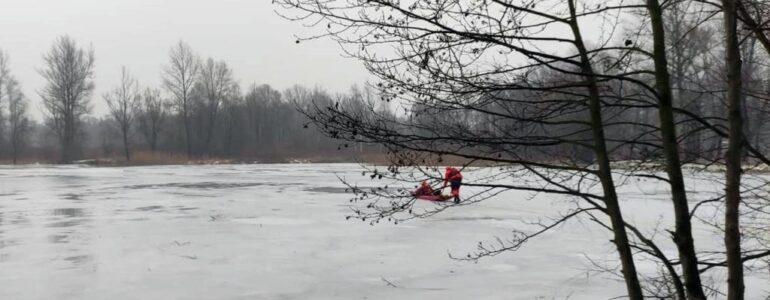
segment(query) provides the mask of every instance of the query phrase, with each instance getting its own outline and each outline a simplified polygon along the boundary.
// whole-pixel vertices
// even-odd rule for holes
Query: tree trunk
[[[644,298],[630,247],[625,225],[615,189],[606,144],[602,117],[600,97],[595,75],[585,48],[577,21],[574,2],[568,1],[571,17],[570,24],[574,37],[576,46],[580,54],[581,68],[585,78],[588,82],[589,101],[589,107],[596,160],[599,168],[598,175],[602,185],[606,210],[611,222],[614,236],[614,243],[619,254],[621,262],[622,270],[630,300],[640,300]]]
[[[62,153],[61,162],[65,164],[70,164],[73,160],[72,152],[73,136],[74,136],[73,131],[74,131],[72,118],[72,113],[68,108],[64,113],[63,120],[64,118],[64,127],[62,135],[62,142],[61,149]]]
[[[153,153],[153,155],[156,151],[157,137],[157,132],[156,125],[153,124],[152,130],[150,143],[151,153]]]
[[[126,161],[130,161],[130,155],[128,141],[128,128],[123,128],[123,143],[124,153],[126,160]]]
[[[729,132],[728,139],[728,147],[725,157],[726,168],[725,207],[725,242],[727,261],[728,279],[728,300],[744,300],[743,266],[741,259],[741,244],[739,210],[741,199],[740,191],[741,171],[741,162],[743,143],[743,119],[741,105],[741,59],[737,31],[737,8],[735,0],[722,0],[724,15],[725,43],[727,74],[727,95]]]
[[[673,239],[677,246],[681,263],[688,299],[706,299],[703,289],[698,268],[698,261],[695,250],[691,227],[689,206],[687,200],[682,171],[673,112],[672,93],[665,50],[665,36],[662,17],[662,10],[658,0],[647,0],[647,9],[650,15],[651,26],[653,37],[653,55],[655,70],[656,83],[659,95],[659,117],[661,136],[666,163],[666,167],[670,183],[675,216],[675,230]]]
[[[189,118],[187,111],[185,107],[183,114],[184,114],[183,118],[184,118],[183,122],[185,133],[186,146],[187,156],[189,160],[192,156],[191,138],[189,122],[188,118]]]
[[[205,139],[204,150],[207,155],[211,155],[210,147],[211,143],[212,135],[213,137],[214,128],[216,125],[215,121],[216,119],[216,114],[210,114],[209,117],[210,119],[208,123]]]

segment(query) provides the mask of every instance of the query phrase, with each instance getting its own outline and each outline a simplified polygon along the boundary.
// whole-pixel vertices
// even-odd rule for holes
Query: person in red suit
[[[430,185],[425,181],[422,181],[421,185],[411,194],[416,197],[419,196],[430,196],[434,195],[434,192]]]
[[[460,202],[459,193],[462,182],[462,175],[460,171],[450,166],[447,166],[445,172],[444,180],[442,189],[446,187],[449,182],[451,189],[451,194],[454,199],[455,204]]]

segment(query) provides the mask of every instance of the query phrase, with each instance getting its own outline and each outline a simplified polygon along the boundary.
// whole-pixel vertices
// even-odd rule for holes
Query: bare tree
[[[120,85],[110,92],[102,95],[108,105],[110,114],[117,125],[122,137],[123,150],[126,161],[130,161],[130,145],[129,147],[130,134],[138,113],[140,109],[141,101],[138,84],[136,79],[132,78],[128,70],[124,67],[121,68],[121,80]]]
[[[666,37],[663,9],[658,0],[646,0],[646,7],[650,20],[651,31],[653,38],[653,45],[652,58],[654,63],[655,85],[657,94],[659,126],[664,157],[666,161],[666,170],[670,187],[675,218],[675,229],[673,238],[676,243],[682,265],[682,270],[688,299],[706,299],[698,269],[698,260],[693,239],[690,212],[681,165],[680,150],[674,118],[674,103],[666,49]]]
[[[76,155],[78,132],[80,128],[81,118],[90,111],[89,99],[94,88],[93,78],[94,58],[94,49],[86,50],[79,48],[74,40],[68,36],[64,36],[57,39],[51,49],[43,57],[45,65],[39,72],[47,82],[46,86],[38,92],[48,113],[49,123],[59,138],[61,155],[59,160],[64,163],[71,163]]]
[[[165,66],[163,70],[163,82],[166,89],[172,94],[175,107],[182,121],[184,131],[187,154],[188,158],[192,156],[191,123],[190,125],[191,101],[191,94],[200,69],[199,59],[188,45],[181,40],[170,50],[169,59],[169,65]]]
[[[16,79],[11,74],[9,68],[9,59],[7,54],[0,50],[0,147],[1,149],[5,140],[6,122],[9,127],[7,128],[8,136],[7,141],[9,145],[11,158],[15,165],[26,141],[28,129],[27,100],[21,90],[20,85]],[[8,108],[7,123],[3,111],[4,106]]]
[[[9,57],[7,53],[1,49],[0,50],[0,99],[2,99],[3,95],[4,92],[2,91],[4,86],[9,78],[10,74],[9,68],[8,63],[9,65]]]
[[[726,249],[728,291],[727,300],[744,300],[743,262],[741,248],[740,215],[739,210],[741,203],[741,185],[742,161],[744,145],[744,130],[742,106],[741,58],[739,38],[737,29],[738,5],[736,0],[721,0],[724,17],[725,47],[725,64],[727,68],[726,80],[727,84],[727,115],[729,132],[728,141],[728,148],[725,156],[726,170],[725,175],[726,181],[725,192],[725,233],[724,240]]]
[[[157,148],[157,143],[160,133],[161,133],[168,114],[167,108],[167,104],[162,98],[160,90],[156,89],[148,88],[144,91],[139,120],[139,127],[152,152],[155,152]]]
[[[4,150],[4,143],[5,119],[3,107],[4,105],[4,99],[9,97],[4,96],[5,88],[9,83],[12,79],[8,65],[9,61],[8,54],[0,49],[0,157],[2,157]]]
[[[247,114],[248,124],[250,128],[251,137],[253,145],[254,155],[258,152],[268,150],[268,145],[274,145],[275,139],[273,135],[267,131],[277,125],[279,116],[274,112],[278,110],[281,98],[281,94],[268,85],[257,85],[255,84],[250,87],[249,91],[244,97]],[[305,91],[298,87],[295,87],[295,91]]]
[[[223,117],[222,136],[223,152],[227,155],[233,156],[239,148],[244,144],[244,140],[236,141],[239,129],[246,127],[242,124],[243,118],[242,104],[243,100],[241,94],[240,89],[237,85],[230,89],[225,96],[227,100],[223,104],[223,108],[224,113]]]
[[[196,90],[202,100],[201,107],[200,107],[203,119],[203,152],[210,155],[210,148],[219,113],[232,91],[237,90],[237,86],[232,76],[232,71],[224,61],[216,61],[209,57],[201,66],[196,86]]]
[[[28,101],[21,91],[17,82],[13,79],[8,81],[5,86],[8,103],[8,122],[9,126],[8,130],[9,134],[9,142],[11,153],[11,157],[14,164],[16,164],[26,144],[29,130],[29,119],[27,113]]]

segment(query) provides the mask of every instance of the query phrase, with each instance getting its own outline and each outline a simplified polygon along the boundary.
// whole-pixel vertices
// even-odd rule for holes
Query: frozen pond
[[[335,174],[368,183],[357,165],[255,165],[104,168],[70,167],[0,168],[0,299],[481,299],[608,299],[624,293],[624,284],[609,275],[595,274],[588,260],[613,262],[616,258],[607,232],[577,221],[527,244],[519,251],[485,259],[476,264],[451,260],[448,253],[459,256],[473,250],[477,242],[509,236],[512,228],[528,221],[558,213],[553,202],[538,198],[529,200],[526,193],[507,193],[480,204],[452,208],[436,216],[395,225],[376,225],[345,219],[351,208]],[[659,216],[646,216],[644,211],[664,211],[671,207],[657,191],[624,195],[624,209],[633,212],[632,220],[639,223],[660,221]],[[436,205],[426,201],[418,205]]]

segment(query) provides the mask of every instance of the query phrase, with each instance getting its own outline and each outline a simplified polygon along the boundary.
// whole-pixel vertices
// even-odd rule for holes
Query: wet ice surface
[[[595,261],[617,261],[606,232],[588,223],[572,223],[529,243],[521,250],[472,263],[450,260],[447,254],[461,255],[473,250],[478,241],[509,236],[511,229],[542,216],[554,216],[562,204],[540,196],[530,201],[527,193],[508,193],[479,204],[450,209],[432,218],[393,225],[381,224],[373,227],[359,221],[346,221],[349,199],[335,174],[371,185],[358,165],[236,165],[111,168],[63,167],[0,168],[0,299],[502,299],[606,299],[623,294],[623,284],[611,276],[592,273],[587,257]],[[653,224],[661,218],[645,212],[670,210],[662,190],[653,188],[642,191],[621,192],[632,221],[642,224]],[[640,261],[639,269],[651,268]],[[418,206],[437,205],[421,201]]]

